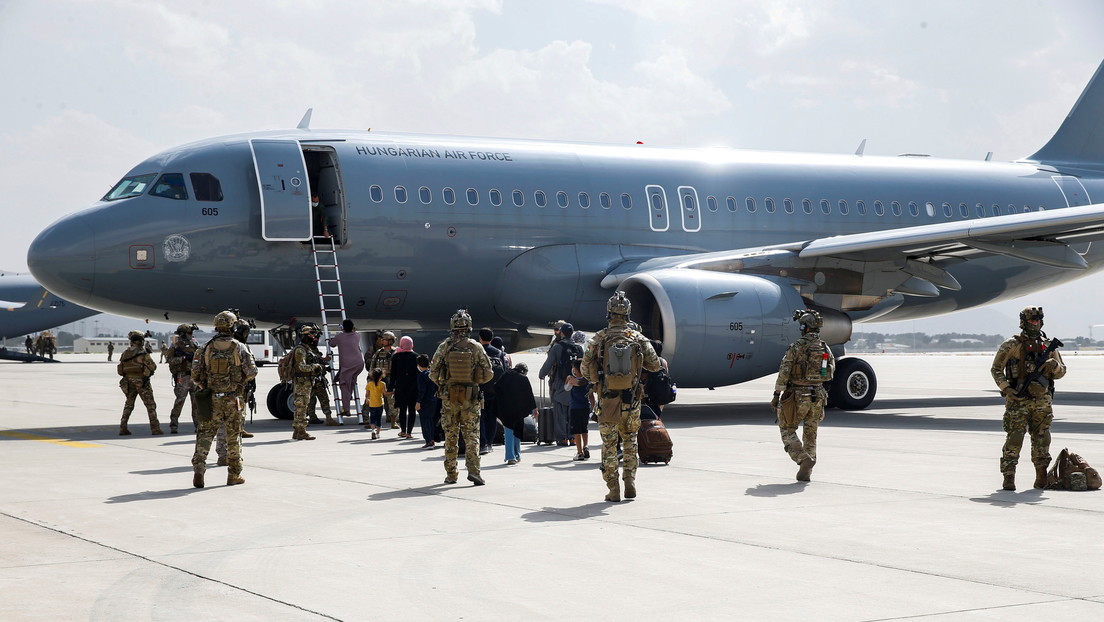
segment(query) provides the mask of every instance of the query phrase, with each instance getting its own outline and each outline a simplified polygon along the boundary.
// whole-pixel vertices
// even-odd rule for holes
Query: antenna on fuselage
[[[299,129],[309,129],[313,108],[308,108],[302,118],[297,127]]]
[[[855,155],[862,157],[864,153],[866,144],[868,140],[864,138],[861,142],[856,151],[855,150]]]

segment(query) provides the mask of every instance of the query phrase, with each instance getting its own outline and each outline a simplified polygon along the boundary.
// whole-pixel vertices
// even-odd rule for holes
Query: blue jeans
[[[505,460],[520,460],[520,448],[521,440],[516,436],[511,428],[504,426],[505,456]]]
[[[382,422],[382,415],[384,411],[384,407],[369,407],[369,420],[371,425],[375,427],[380,427]]]

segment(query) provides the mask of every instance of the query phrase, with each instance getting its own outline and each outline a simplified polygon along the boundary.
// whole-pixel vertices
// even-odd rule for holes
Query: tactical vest
[[[611,327],[606,330],[602,345],[602,366],[607,390],[620,390],[631,389],[637,386],[643,366],[643,352],[641,344],[635,339],[631,331],[624,327]]]
[[[217,393],[224,393],[239,390],[242,385],[243,376],[241,356],[236,342],[231,339],[216,339],[208,343],[205,348],[204,357],[207,378],[206,383],[207,388]]]
[[[474,385],[476,362],[476,353],[472,351],[471,343],[455,345],[450,346],[445,355],[445,360],[447,368],[447,384]]]
[[[828,365],[830,358],[829,349],[825,342],[818,339],[808,339],[801,345],[793,358],[790,377],[791,381],[810,383],[826,382],[832,380],[832,375]]]
[[[197,345],[194,340],[182,338],[178,336],[175,341],[169,365],[170,372],[175,376],[190,375],[191,363],[197,349]]]
[[[383,372],[384,376],[389,376],[391,369],[391,358],[395,350],[388,350],[384,348],[381,348],[373,354],[370,368],[380,368]]]
[[[119,376],[138,377],[145,377],[151,375],[149,372],[145,363],[147,355],[143,346],[137,347],[130,347],[123,353],[117,366],[117,372]]]

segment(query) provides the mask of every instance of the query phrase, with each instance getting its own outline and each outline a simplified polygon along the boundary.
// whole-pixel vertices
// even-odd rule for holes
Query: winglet
[[[855,150],[855,155],[861,157],[864,155],[865,147],[868,140],[864,138],[861,142],[856,151]]]
[[[1104,114],[1104,62],[1098,68],[1074,106],[1050,141],[1034,154],[1025,159],[1035,162],[1057,164],[1104,164],[1104,124],[1101,119]]]
[[[313,110],[313,108],[308,108],[302,118],[297,127],[299,129],[310,129],[309,127]]]

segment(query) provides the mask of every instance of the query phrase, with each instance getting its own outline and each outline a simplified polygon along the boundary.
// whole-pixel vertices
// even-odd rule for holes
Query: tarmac
[[[140,401],[131,420],[132,437],[117,436],[122,401],[114,366],[101,355],[61,355],[62,364],[0,362],[0,605],[1,620],[606,620],[1015,621],[1104,619],[1104,553],[1099,537],[1104,493],[1035,490],[1026,442],[1015,492],[1001,491],[1002,402],[989,375],[992,352],[975,355],[862,355],[878,373],[879,395],[870,409],[858,412],[828,411],[819,435],[819,460],[810,483],[798,483],[768,406],[773,377],[718,390],[682,389],[663,417],[675,444],[671,464],[640,467],[637,500],[608,504],[598,468],[600,440],[592,423],[590,462],[573,462],[574,449],[522,444],[522,463],[506,467],[501,446],[482,459],[486,486],[444,485],[441,450],[421,450],[422,440],[398,440],[391,431],[375,442],[361,426],[310,427],[317,441],[292,441],[290,424],[260,411],[246,427],[256,435],[243,443],[245,485],[225,487],[225,469],[209,465],[206,489],[192,488],[193,425],[186,423],[177,436],[166,433],[172,397],[166,365],[153,379],[165,436],[151,436]],[[1098,379],[1104,377],[1104,356],[1065,354],[1070,373],[1057,384],[1052,455],[1065,446],[1104,467],[1104,434]],[[276,380],[276,368],[267,365],[258,377],[261,397]],[[544,355],[515,355],[536,370]]]

